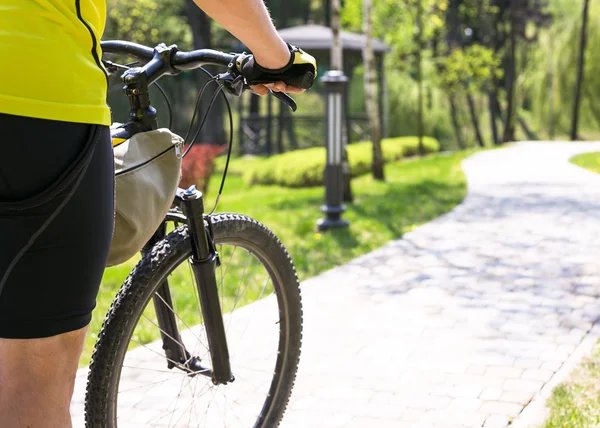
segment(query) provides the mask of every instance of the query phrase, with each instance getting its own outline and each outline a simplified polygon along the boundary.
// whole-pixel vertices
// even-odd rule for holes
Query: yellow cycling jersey
[[[72,122],[107,125],[111,123],[110,111],[106,103],[107,77],[101,62],[100,40],[104,29],[106,14],[106,0],[0,0],[0,113]]]

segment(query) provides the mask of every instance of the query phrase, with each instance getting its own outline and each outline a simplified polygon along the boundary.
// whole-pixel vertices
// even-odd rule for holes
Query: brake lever
[[[228,92],[235,96],[240,96],[245,89],[250,89],[249,85],[245,84],[243,77],[240,74],[236,75],[230,72],[218,74],[217,78]],[[270,94],[285,104],[294,112],[297,110],[297,105],[294,99],[285,93],[273,91],[269,89]]]
[[[240,97],[245,88],[244,80],[241,75],[235,75],[230,72],[218,74],[217,79],[218,81],[222,82],[224,88],[230,93],[235,96]]]
[[[276,92],[269,89],[270,94],[285,104],[294,112],[297,110],[297,105],[294,99],[291,97],[286,93],[280,92]]]

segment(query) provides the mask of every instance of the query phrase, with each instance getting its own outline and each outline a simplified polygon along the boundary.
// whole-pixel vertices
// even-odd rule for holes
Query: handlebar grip
[[[286,85],[296,87],[296,88],[307,89],[311,88],[315,78],[314,73],[310,72],[306,72],[306,73],[296,77],[290,78],[283,80]]]

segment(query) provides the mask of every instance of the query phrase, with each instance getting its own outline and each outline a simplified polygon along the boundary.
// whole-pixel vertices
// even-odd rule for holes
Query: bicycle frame
[[[173,311],[173,304],[167,279],[162,283],[153,299],[168,368],[179,368],[193,376],[200,374],[211,377],[214,384],[225,384],[234,380],[231,370],[228,347],[218,293],[215,271],[219,261],[210,226],[210,216],[204,213],[203,195],[193,186],[186,190],[178,189],[174,204],[183,211],[183,215],[176,218],[187,224],[192,246],[191,264],[197,288],[208,341],[208,345],[213,370],[203,367],[199,358],[190,354],[182,343],[181,337]],[[157,129],[156,111],[151,105],[148,91],[149,85],[165,74],[174,74],[178,71],[172,67],[171,62],[177,52],[177,47],[160,45],[154,51],[149,62],[142,67],[128,69],[123,75],[124,91],[130,103],[130,121],[111,132],[112,141],[128,139],[137,133]],[[154,245],[166,235],[168,216],[142,251],[143,255],[148,254]],[[222,62],[231,58],[222,54],[218,55],[211,51],[204,51],[207,59],[215,58]],[[149,56],[147,51],[139,51],[140,55]],[[191,64],[194,59],[187,54]]]

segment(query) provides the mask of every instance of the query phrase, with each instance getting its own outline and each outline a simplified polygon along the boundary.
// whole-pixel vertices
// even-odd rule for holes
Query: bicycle
[[[120,288],[103,323],[91,361],[85,400],[86,426],[92,428],[198,426],[275,427],[279,425],[291,394],[299,361],[301,343],[302,311],[299,285],[293,262],[279,239],[262,224],[244,215],[232,213],[205,213],[203,195],[193,188],[178,189],[173,208],[155,234],[142,250],[142,258]],[[145,62],[144,66],[126,69],[122,78],[131,109],[129,122],[113,132],[113,138],[127,138],[136,133],[157,129],[156,111],[151,105],[148,93],[149,86],[165,75],[191,70],[210,64],[227,67],[227,71],[217,76],[220,87],[239,97],[246,87],[240,69],[241,55],[223,53],[211,50],[181,52],[174,46],[159,45],[153,49],[129,42],[111,41],[100,44],[104,52],[131,56]],[[294,101],[283,94],[273,94],[294,109]],[[234,280],[258,280],[235,289]],[[113,71],[126,68],[105,60],[106,67]]]

